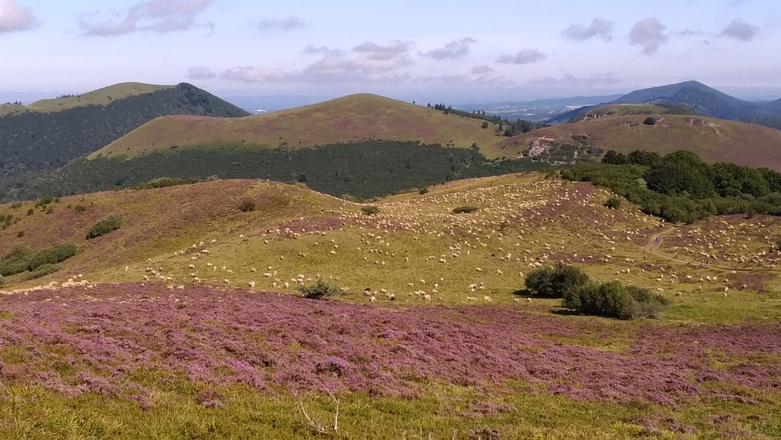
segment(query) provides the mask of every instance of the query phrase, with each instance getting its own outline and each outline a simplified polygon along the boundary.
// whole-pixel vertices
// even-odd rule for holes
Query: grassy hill
[[[56,168],[106,145],[141,125],[161,115],[176,114],[194,114],[221,117],[246,116],[246,112],[194,86],[183,83],[176,86],[157,86],[127,83],[76,96],[40,101],[24,111],[17,105],[7,104],[7,109],[21,111],[0,116],[0,192],[15,183],[14,178]]]
[[[707,162],[729,162],[752,167],[768,167],[781,171],[781,131],[762,126],[702,116],[659,113],[664,109],[656,105],[632,105],[600,107],[589,111],[582,121],[544,128],[506,140],[499,146],[510,154],[521,154],[533,145],[572,144],[584,143],[625,153],[638,149],[657,152],[663,154],[683,149],[691,150]],[[643,124],[648,116],[654,118],[655,125]]]
[[[721,438],[738,430],[746,437],[769,438],[779,424],[777,378],[781,357],[778,337],[781,308],[780,255],[767,250],[781,238],[781,218],[728,216],[681,226],[665,224],[624,201],[616,210],[603,205],[612,194],[588,184],[549,179],[537,174],[518,174],[453,182],[372,202],[379,212],[297,186],[263,181],[215,181],[159,189],[109,192],[65,197],[35,206],[35,201],[0,205],[0,215],[13,218],[0,232],[3,250],[20,245],[38,249],[69,241],[78,251],[54,273],[30,281],[25,273],[5,278],[7,295],[0,295],[1,383],[12,399],[0,399],[0,413],[20,415],[18,422],[0,427],[6,437],[22,432],[31,437],[81,437],[100,432],[113,438],[170,437],[308,438],[317,427],[351,437],[358,433],[375,438],[452,438],[454,430],[476,438],[524,438],[545,435],[561,438],[622,438],[640,434]],[[570,314],[555,299],[527,298],[522,285],[531,270],[559,261],[575,264],[599,282],[613,280],[650,288],[673,301],[661,320],[625,321]],[[298,284],[312,284],[318,277],[344,290],[333,302],[300,299]],[[84,239],[91,226],[111,213],[123,217],[122,228],[91,240]],[[455,215],[454,208],[474,205],[478,210]]]
[[[133,82],[127,82],[109,86],[82,94],[65,96],[53,99],[45,99],[34,102],[28,106],[29,110],[44,112],[60,111],[72,108],[91,105],[106,106],[117,100],[125,99],[129,97],[153,93],[160,90],[170,89],[176,87],[171,85],[156,85]]]
[[[229,120],[194,116],[172,116],[160,118],[142,126],[92,154],[88,158],[106,157],[111,158],[119,157],[132,158],[171,148],[186,149],[192,148],[205,149],[230,145],[245,145],[263,148],[306,148],[338,143],[359,142],[372,139],[379,140],[418,141],[422,143],[467,148],[476,143],[488,158],[502,156],[501,151],[493,147],[504,138],[495,134],[496,125],[490,124],[489,128],[481,128],[484,121],[456,115],[371,94],[358,94],[308,106],[267,114]]]

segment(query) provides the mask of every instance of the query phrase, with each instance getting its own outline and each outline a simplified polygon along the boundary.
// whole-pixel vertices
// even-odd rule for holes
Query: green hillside
[[[457,181],[364,204],[347,202],[294,185],[262,181],[214,181],[156,189],[108,192],[2,205],[0,266],[18,255],[73,244],[76,255],[42,269],[6,275],[0,296],[0,381],[8,398],[0,399],[0,412],[12,421],[0,426],[0,436],[40,438],[310,438],[318,436],[337,438],[600,438],[727,438],[737,431],[745,438],[772,438],[778,425],[781,299],[776,243],[781,242],[781,217],[724,215],[688,225],[671,225],[644,214],[625,199],[612,209],[604,205],[615,196],[605,189],[531,173]],[[638,286],[670,303],[656,319],[617,319],[577,314],[562,306],[562,299],[537,296],[524,288],[528,279],[558,263],[572,265],[600,284]],[[302,299],[300,288],[316,286],[318,279],[336,292],[326,300]],[[110,216],[121,218],[120,228],[88,240],[93,226]]]
[[[76,158],[92,152],[115,140],[141,125],[159,116],[171,114],[193,114],[220,117],[246,116],[246,112],[194,86],[184,83],[174,86],[156,86],[126,83],[82,95],[43,101],[35,104],[35,109],[0,116],[0,192],[14,183],[13,179],[61,166]],[[6,108],[20,110],[19,106],[8,104]]]
[[[412,141],[464,148],[477,144],[485,155],[490,158],[503,156],[501,151],[493,147],[505,137],[495,134],[496,124],[489,124],[489,128],[482,128],[484,121],[454,114],[446,114],[438,110],[370,94],[358,94],[308,106],[267,114],[229,120],[194,116],[173,116],[161,118],[144,125],[118,140],[93,153],[88,157],[118,157],[133,158],[161,150],[223,147],[227,145],[250,145],[266,148],[285,147],[291,149],[315,147],[324,145],[372,140]]]
[[[519,155],[536,145],[538,149],[555,144],[587,144],[626,153],[636,150],[654,151],[663,154],[683,149],[692,151],[708,162],[729,162],[752,167],[768,167],[781,171],[781,131],[762,126],[695,115],[660,114],[658,105],[632,105],[603,107],[591,110],[583,120],[577,122],[548,127],[506,140],[499,146],[510,154]],[[649,118],[653,118],[653,125],[644,122]]]

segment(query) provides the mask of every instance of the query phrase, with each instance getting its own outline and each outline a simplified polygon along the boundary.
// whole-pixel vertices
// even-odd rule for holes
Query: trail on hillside
[[[643,248],[644,251],[653,255],[672,261],[688,265],[695,265],[695,262],[688,260],[684,260],[671,256],[660,251],[661,246],[664,238],[680,228],[675,226],[667,229],[658,234],[651,236],[646,244]],[[758,269],[731,267],[711,264],[709,261],[703,265],[709,268],[727,271],[756,272]],[[781,270],[777,269],[762,268],[761,270],[765,272],[781,272]]]

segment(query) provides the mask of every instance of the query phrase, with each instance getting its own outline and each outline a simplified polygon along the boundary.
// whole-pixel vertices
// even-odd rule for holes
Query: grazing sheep
[[[488,302],[492,302],[492,298],[491,297],[486,295],[486,297],[485,295],[483,299],[485,300],[484,301]]]
[[[230,280],[226,278],[227,279],[223,279],[223,283],[230,285]]]
[[[251,289],[254,289],[256,283],[254,282],[256,281],[250,281],[248,284]]]

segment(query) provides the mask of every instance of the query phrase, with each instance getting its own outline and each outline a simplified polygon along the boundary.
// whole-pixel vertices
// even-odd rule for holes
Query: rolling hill
[[[476,143],[487,157],[502,155],[492,147],[504,138],[495,134],[495,126],[483,129],[481,120],[460,116],[371,94],[357,94],[317,104],[268,114],[232,119],[226,119],[192,116],[171,116],[160,118],[142,126],[90,155],[90,160],[98,157],[115,158],[132,158],[171,148],[186,149],[206,149],[231,145],[243,145],[261,148],[281,148],[296,149],[369,140],[418,141],[422,143],[467,148]]]
[[[523,135],[508,139],[501,146],[510,154],[521,154],[536,145],[538,151],[548,145],[585,143],[605,149],[610,149],[626,153],[636,150],[656,151],[663,154],[683,149],[691,150],[708,162],[729,162],[752,167],[768,167],[781,171],[781,131],[763,126],[703,116],[660,113],[664,109],[656,105],[645,105],[627,104],[623,105],[612,105],[589,110],[581,121],[543,128]],[[643,123],[648,116],[655,119],[655,125],[647,125]]]
[[[214,181],[158,189],[108,192],[0,205],[0,215],[13,218],[0,232],[1,260],[17,245],[37,250],[62,243],[73,243],[78,252],[47,274],[25,272],[6,277],[0,296],[1,382],[10,399],[0,399],[0,412],[20,415],[13,424],[0,424],[0,435],[11,438],[21,431],[34,438],[95,436],[97,431],[113,438],[165,437],[310,438],[320,431],[347,433],[380,439],[453,437],[453,432],[478,433],[471,438],[529,438],[541,432],[559,438],[622,438],[644,432],[665,436],[729,437],[736,429],[750,438],[770,438],[778,423],[781,304],[778,265],[781,255],[767,251],[781,236],[781,217],[718,216],[692,225],[670,225],[643,214],[626,200],[615,210],[603,206],[613,194],[587,183],[567,182],[532,173],[458,181],[431,187],[428,193],[401,194],[364,205],[337,199],[294,185],[262,181]],[[522,287],[533,271],[560,262],[577,266],[598,282],[616,281],[652,290],[671,302],[660,319],[623,320],[572,314],[556,299],[533,297]],[[122,227],[92,240],[84,238],[92,225],[111,214],[122,216]],[[341,293],[323,301],[301,298],[300,286],[313,286],[319,279]],[[478,208],[468,213],[453,213],[464,205]]]
[[[95,151],[143,124],[159,116],[171,114],[194,114],[221,117],[247,116],[246,112],[194,86],[184,83],[174,86],[157,86],[134,83],[124,83],[80,95],[36,102],[28,107],[12,104],[5,105],[5,114],[0,117],[0,181],[6,181],[0,185],[0,192],[14,183],[14,178],[59,167],[74,159]]]

